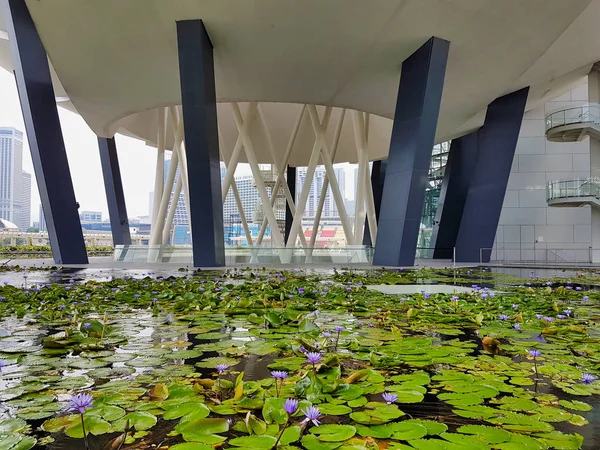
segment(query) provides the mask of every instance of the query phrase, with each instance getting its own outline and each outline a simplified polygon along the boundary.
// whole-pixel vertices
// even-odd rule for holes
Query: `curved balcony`
[[[600,179],[596,178],[589,178],[587,179],[578,179],[555,181],[548,182],[546,188],[547,193],[546,197],[548,206],[568,207],[589,205],[600,208]]]
[[[554,142],[573,142],[580,141],[587,136],[591,136],[600,139],[600,105],[596,103],[591,103],[580,106],[565,108],[548,114],[545,119],[545,127],[547,139]]]

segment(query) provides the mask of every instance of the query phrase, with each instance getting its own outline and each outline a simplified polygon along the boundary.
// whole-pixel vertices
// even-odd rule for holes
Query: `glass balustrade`
[[[545,130],[546,132],[552,128],[580,123],[583,124],[591,124],[600,126],[600,105],[596,103],[591,103],[580,106],[571,107],[553,112],[547,115],[545,119]]]
[[[596,178],[589,178],[587,179],[578,179],[554,181],[548,182],[546,187],[547,193],[547,201],[564,198],[571,198],[592,197],[600,199],[600,179]]]

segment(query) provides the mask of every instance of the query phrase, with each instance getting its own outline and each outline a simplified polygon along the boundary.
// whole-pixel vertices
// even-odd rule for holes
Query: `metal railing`
[[[577,178],[577,179],[553,181],[548,182],[546,186],[546,201],[568,198],[578,198],[591,197],[596,199],[600,199],[600,178],[591,178],[583,179]]]
[[[495,264],[500,264],[511,265],[518,264],[537,265],[572,266],[592,264],[593,251],[592,247],[584,248],[559,249],[549,248],[536,248],[534,244],[534,248],[507,248],[503,247],[485,248],[480,249],[480,263],[485,264],[487,260],[485,257],[489,255],[489,262]]]
[[[548,114],[545,119],[545,131],[547,132],[553,128],[567,125],[578,124],[591,124],[596,126],[600,126],[600,105],[596,103],[589,103],[581,106],[565,108]]]
[[[320,264],[371,263],[373,256],[373,248],[369,246],[358,246],[353,246],[326,248],[315,247],[311,248],[279,248],[266,246],[262,247],[226,248],[225,253],[226,264],[258,263],[263,264]],[[193,259],[191,246],[140,246],[134,245],[130,246],[116,245],[114,253],[114,260],[122,262],[153,262],[187,264],[191,264]]]

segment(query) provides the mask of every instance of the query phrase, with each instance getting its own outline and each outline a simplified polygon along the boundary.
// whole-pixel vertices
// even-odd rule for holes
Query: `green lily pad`
[[[353,437],[356,433],[356,428],[350,425],[332,424],[328,424],[315,427],[311,428],[311,433],[317,435],[321,442],[339,442],[344,441]]]
[[[269,449],[273,448],[275,444],[277,439],[272,436],[263,435],[265,436],[246,436],[234,438],[229,440],[228,443],[233,446],[246,448],[247,449]]]

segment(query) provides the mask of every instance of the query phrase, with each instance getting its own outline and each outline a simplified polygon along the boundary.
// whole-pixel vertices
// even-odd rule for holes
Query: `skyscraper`
[[[39,206],[39,231],[42,232],[47,232],[47,226],[43,210],[41,203]]]
[[[14,223],[18,226],[22,226],[22,197],[21,193],[22,185],[22,166],[23,132],[10,127],[0,127],[0,217]]]
[[[182,190],[177,201],[175,213],[173,221],[173,226],[180,225],[188,225],[188,220],[187,209],[183,189]],[[176,173],[173,184],[173,188],[169,202],[168,211],[171,207],[171,203],[173,202],[174,190],[175,186],[180,175],[180,170],[178,166]],[[171,162],[170,158],[164,162],[164,182],[166,182],[167,177]]]
[[[26,231],[31,225],[31,176],[28,172],[22,171],[21,194],[21,224],[17,224],[20,226],[21,230]]]
[[[305,218],[314,218],[319,204],[319,200],[325,179],[326,171],[323,166],[318,166],[315,171],[303,216]],[[329,186],[326,193],[321,217],[330,219],[339,218],[338,210],[330,186]],[[345,198],[345,173],[343,168],[335,168],[334,170],[341,193],[342,199]],[[307,169],[306,167],[299,167],[297,170],[297,197],[301,193],[305,182]]]

